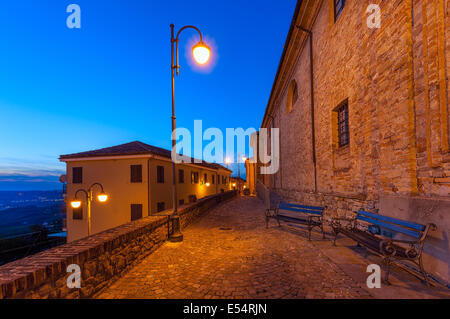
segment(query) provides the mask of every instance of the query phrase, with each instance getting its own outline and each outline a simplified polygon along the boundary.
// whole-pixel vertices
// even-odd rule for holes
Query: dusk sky
[[[64,173],[65,165],[58,160],[59,155],[111,146],[136,140],[169,149],[171,145],[170,23],[175,23],[176,30],[189,23],[201,29],[207,43],[213,49],[213,61],[207,69],[199,69],[188,59],[192,44],[199,40],[194,30],[185,30],[180,37],[180,76],[176,78],[176,104],[177,126],[193,129],[194,120],[203,119],[203,127],[232,128],[260,127],[295,6],[296,0],[183,1],[105,0],[42,1],[38,0],[2,0],[0,19],[0,190],[57,189],[62,186],[57,181],[59,175]],[[65,25],[68,14],[65,7],[76,2],[81,8],[81,29],[70,29]]]

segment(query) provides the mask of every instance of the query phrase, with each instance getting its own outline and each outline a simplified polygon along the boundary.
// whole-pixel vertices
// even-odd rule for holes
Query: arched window
[[[288,114],[292,111],[293,107],[295,104],[298,98],[298,92],[297,85],[295,80],[292,80],[289,86],[288,91],[286,106],[286,110]]]

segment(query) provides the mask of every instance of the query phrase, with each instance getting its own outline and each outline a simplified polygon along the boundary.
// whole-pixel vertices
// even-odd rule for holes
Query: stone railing
[[[0,267],[0,299],[7,298],[89,298],[106,286],[118,279],[121,275],[154,251],[166,241],[170,230],[169,219],[167,215],[151,216],[119,226],[91,236],[9,263]],[[231,191],[203,198],[194,203],[184,206],[179,210],[181,226],[185,227],[202,214],[219,203],[236,195],[235,191]],[[67,267],[74,264],[79,265],[81,272],[81,288],[68,288],[67,279],[72,273],[67,271]]]

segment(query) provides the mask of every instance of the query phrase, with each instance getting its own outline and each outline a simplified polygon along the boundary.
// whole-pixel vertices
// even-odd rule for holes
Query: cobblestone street
[[[286,226],[279,227],[272,220],[269,229],[265,229],[264,206],[256,197],[242,197],[221,204],[183,231],[185,240],[181,243],[166,243],[111,286],[102,291],[96,298],[368,298],[372,297],[365,285],[365,269],[361,267],[362,280],[356,280],[325,254],[320,246],[330,248],[331,243],[315,234],[312,242],[308,242],[305,235]]]

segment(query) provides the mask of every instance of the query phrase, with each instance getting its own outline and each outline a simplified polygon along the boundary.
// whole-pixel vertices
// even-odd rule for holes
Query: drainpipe
[[[148,183],[147,188],[147,200],[148,212],[148,216],[152,215],[151,214],[151,210],[150,193],[150,157],[147,162],[147,179]]]
[[[316,156],[315,133],[315,118],[314,95],[314,79],[313,66],[314,68],[313,61],[313,35],[312,31],[297,25],[296,27],[302,31],[306,32],[309,36],[310,50],[310,86],[311,108],[311,119],[312,141],[312,146],[314,173],[314,192],[317,193],[317,167]]]

